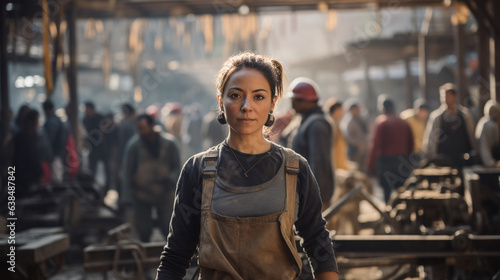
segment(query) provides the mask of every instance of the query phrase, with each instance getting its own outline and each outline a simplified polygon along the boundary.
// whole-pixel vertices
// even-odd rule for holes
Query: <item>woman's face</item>
[[[262,128],[267,120],[269,112],[273,110],[276,101],[276,97],[272,97],[270,85],[265,77],[260,71],[250,68],[243,68],[233,73],[227,81],[222,96],[218,96],[218,100],[221,107],[225,114],[227,122],[230,127],[232,132],[242,135],[262,134]]]

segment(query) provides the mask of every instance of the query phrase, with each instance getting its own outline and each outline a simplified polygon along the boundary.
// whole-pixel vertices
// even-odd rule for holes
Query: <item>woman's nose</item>
[[[251,106],[251,101],[249,97],[245,97],[243,100],[243,101],[242,105],[241,110],[244,111],[250,110]]]

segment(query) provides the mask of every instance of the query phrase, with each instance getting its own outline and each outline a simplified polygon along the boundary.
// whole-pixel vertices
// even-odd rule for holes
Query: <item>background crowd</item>
[[[30,104],[22,105],[11,118],[11,135],[3,145],[10,153],[6,161],[16,166],[18,198],[28,197],[36,186],[77,179],[81,174],[91,175],[100,182],[105,192],[111,191],[119,194],[115,206],[126,210],[128,217],[136,226],[141,240],[148,241],[153,227],[152,216],[157,215],[158,225],[166,237],[174,196],[175,185],[182,165],[189,157],[221,142],[226,138],[228,127],[218,124],[215,111],[202,115],[201,104],[196,103],[186,106],[173,102],[152,104],[139,112],[133,103],[122,103],[118,113],[100,112],[90,100],[81,105],[82,117],[78,127],[72,127],[67,120],[68,107],[58,110],[49,99],[42,103],[42,114]],[[484,108],[484,116],[480,119],[458,103],[456,87],[452,84],[444,84],[436,94],[440,96],[441,106],[432,112],[424,100],[416,99],[413,108],[399,108],[392,98],[385,94],[378,97],[378,116],[373,120],[361,100],[320,99],[321,90],[313,80],[298,77],[289,84],[287,98],[282,102],[290,102],[292,108],[277,114],[274,126],[267,132],[270,140],[293,149],[307,159],[318,182],[324,207],[331,203],[335,190],[337,172],[362,172],[374,179],[382,189],[382,200],[388,202],[392,193],[409,177],[413,168],[432,162],[461,168],[468,165],[480,164],[489,167],[499,166],[500,152],[500,107],[495,101],[489,100]]]

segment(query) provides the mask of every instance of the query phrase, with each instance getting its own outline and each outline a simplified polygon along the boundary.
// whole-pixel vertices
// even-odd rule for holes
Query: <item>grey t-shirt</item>
[[[256,217],[263,216],[278,212],[283,211],[286,203],[286,186],[284,162],[284,151],[280,149],[279,153],[275,153],[276,146],[273,144],[270,150],[271,156],[263,159],[258,165],[268,166],[268,168],[264,169],[274,173],[274,176],[261,176],[270,174],[250,174],[259,172],[252,170],[248,173],[249,177],[247,178],[239,174],[242,169],[234,159],[235,155],[247,170],[263,157],[265,157],[267,153],[255,155],[241,153],[237,151],[231,152],[228,146],[224,143],[221,150],[219,165],[225,165],[225,168],[218,168],[218,170],[227,170],[219,173],[216,179],[212,201],[212,211],[220,215],[236,217]],[[298,207],[298,199],[296,199],[295,216],[297,219]],[[269,158],[274,154],[281,154],[281,158]],[[231,161],[224,157],[233,157]],[[266,177],[272,179],[264,180]],[[262,168],[257,169],[262,172]]]

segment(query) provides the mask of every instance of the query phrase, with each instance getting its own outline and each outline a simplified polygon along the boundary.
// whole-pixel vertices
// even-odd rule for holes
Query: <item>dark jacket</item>
[[[333,135],[332,124],[325,116],[321,108],[317,107],[302,115],[302,120],[298,129],[292,142],[292,149],[301,155],[307,160],[318,183],[320,189],[322,201],[328,204],[333,193],[334,189],[334,173],[331,156],[331,152]]]

